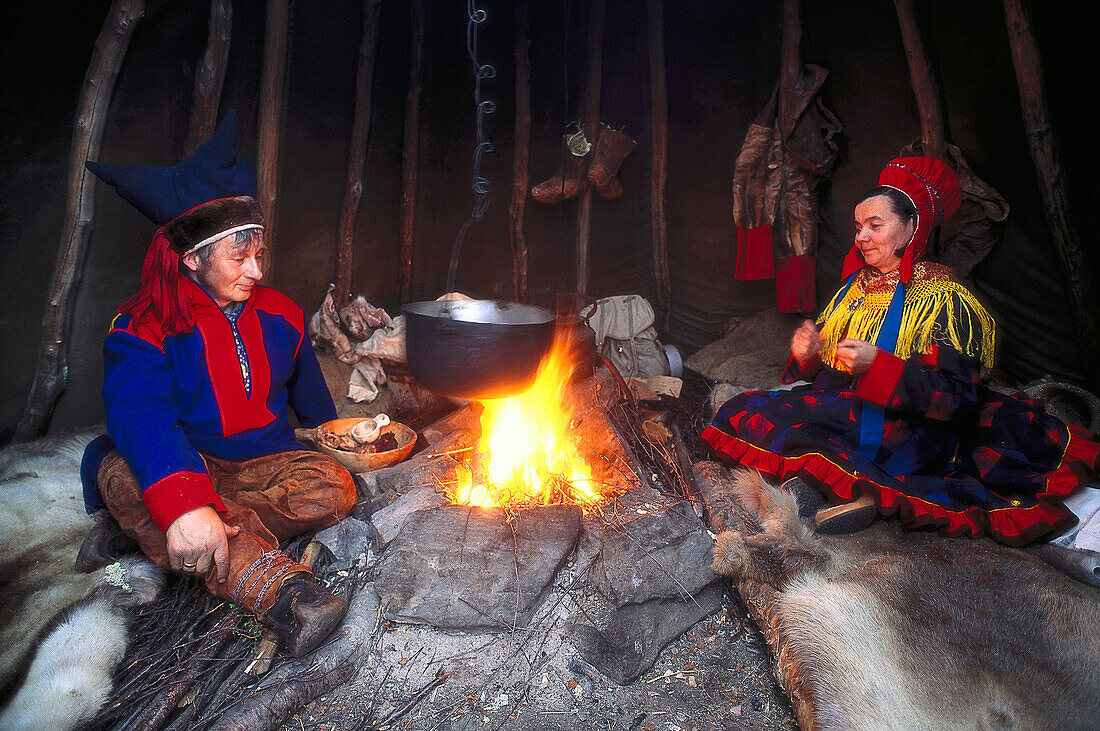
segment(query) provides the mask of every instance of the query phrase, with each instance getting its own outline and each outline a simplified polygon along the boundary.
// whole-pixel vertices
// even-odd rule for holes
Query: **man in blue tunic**
[[[158,565],[202,578],[211,593],[245,607],[281,636],[289,653],[299,657],[318,646],[342,619],[347,604],[318,585],[308,569],[279,551],[279,542],[304,532],[330,526],[352,510],[357,497],[348,471],[327,457],[305,450],[295,441],[289,410],[306,426],[315,426],[337,416],[311,345],[303,309],[278,292],[262,285],[263,215],[252,196],[256,180],[246,160],[235,159],[235,117],[231,114],[212,139],[181,164],[172,168],[116,167],[89,163],[89,167],[159,225],[143,266],[141,289],[121,306],[105,339],[104,397],[109,435],[89,445],[82,470],[88,510],[105,506],[124,532]]]

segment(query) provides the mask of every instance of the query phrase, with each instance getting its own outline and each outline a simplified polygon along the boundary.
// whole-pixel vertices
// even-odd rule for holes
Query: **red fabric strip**
[[[220,513],[224,513],[226,509],[222,501],[214,489],[209,475],[205,473],[178,472],[161,479],[143,491],[142,497],[153,519],[162,531],[166,531],[173,521],[181,515],[194,509],[206,505],[211,505]]]
[[[902,376],[904,368],[904,360],[879,348],[869,369],[859,377],[855,393],[860,398],[880,406],[889,406]]]

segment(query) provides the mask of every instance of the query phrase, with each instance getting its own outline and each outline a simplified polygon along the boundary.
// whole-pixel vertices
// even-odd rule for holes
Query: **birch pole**
[[[45,434],[56,405],[67,385],[69,341],[76,289],[80,280],[94,213],[95,178],[83,167],[86,160],[98,158],[109,108],[119,71],[126,54],[133,31],[144,15],[144,0],[114,0],[109,8],[104,25],[97,39],[80,94],[74,126],[67,181],[67,202],[62,237],[48,291],[42,338],[37,356],[35,376],[23,411],[12,436],[12,442],[26,441]]]
[[[587,42],[587,76],[584,97],[585,134],[589,141],[597,140],[600,128],[600,101],[602,82],[602,45],[606,6],[606,0],[594,0],[590,8]],[[591,224],[592,188],[588,185],[579,198],[577,236],[577,293],[588,294]]]
[[[185,156],[191,155],[200,144],[211,136],[216,129],[217,115],[225,77],[232,33],[232,5],[230,0],[211,0],[206,47],[196,70],[191,114],[185,148]]]
[[[350,298],[356,225],[363,185],[363,173],[369,137],[372,105],[372,83],[376,52],[380,0],[363,0],[363,24],[356,79],[356,101],[349,152],[345,191],[340,217],[336,261],[336,306],[343,307]]]
[[[671,290],[667,238],[667,197],[666,193],[668,153],[668,102],[664,36],[664,0],[648,0],[648,24],[650,71],[650,103],[652,144],[651,151],[651,227],[657,300],[666,331],[671,309]]]
[[[411,6],[412,18],[412,37],[410,51],[409,78],[406,102],[404,132],[402,209],[400,263],[400,295],[402,303],[410,300],[412,288],[418,175],[420,97],[421,99],[425,27],[425,9],[424,0],[412,0]]]
[[[528,253],[524,233],[524,218],[529,178],[529,158],[531,115],[530,76],[530,25],[529,0],[516,0],[515,15],[515,119],[514,136],[513,191],[509,212],[510,238],[513,260],[514,298],[520,302],[528,302]]]
[[[1024,125],[1049,225],[1059,256],[1059,261],[1071,295],[1075,325],[1075,334],[1084,373],[1089,383],[1095,384],[1100,375],[1100,339],[1096,319],[1097,302],[1089,276],[1086,256],[1079,244],[1080,239],[1071,220],[1063,170],[1050,122],[1042,79],[1041,57],[1025,10],[1019,0],[1003,0],[1012,58],[1019,89]]]
[[[944,117],[939,92],[924,47],[911,0],[894,0],[911,77],[911,83],[919,110],[924,154],[945,161],[945,144]]]
[[[277,215],[280,134],[284,95],[284,85],[287,53],[290,0],[266,0],[263,67],[261,78],[257,165],[259,202],[265,218],[264,236],[267,252],[263,263],[265,276],[272,268],[273,253],[272,239],[276,227]]]

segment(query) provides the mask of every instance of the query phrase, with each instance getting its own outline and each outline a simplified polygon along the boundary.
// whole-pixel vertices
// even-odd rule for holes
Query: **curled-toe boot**
[[[561,167],[555,175],[539,184],[532,186],[531,195],[536,201],[546,204],[554,204],[574,198],[584,192],[589,185],[584,173],[584,165],[588,154],[578,156],[567,149],[564,153],[564,160]]]
[[[346,613],[348,604],[346,600],[330,593],[308,573],[301,572],[293,574],[284,580],[277,593],[275,602],[261,620],[262,624],[276,632],[290,655],[297,658],[309,653],[322,643],[340,623]]]

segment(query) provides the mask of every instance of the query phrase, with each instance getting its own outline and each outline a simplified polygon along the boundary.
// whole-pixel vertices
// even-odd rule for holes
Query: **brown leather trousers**
[[[220,516],[225,523],[240,527],[240,532],[228,540],[229,569],[227,582],[219,584],[213,565],[204,578],[207,589],[215,596],[238,603],[262,618],[273,604],[280,584],[289,576],[309,569],[292,561],[279,551],[279,542],[308,531],[329,527],[352,511],[357,500],[354,482],[348,471],[329,457],[309,451],[292,451],[239,462],[203,455],[215,489],[225,503],[226,511]],[[165,536],[152,518],[141,497],[141,488],[128,463],[116,452],[112,452],[102,461],[97,480],[108,511],[118,522],[123,532],[136,540],[148,558],[163,568],[170,568]]]

